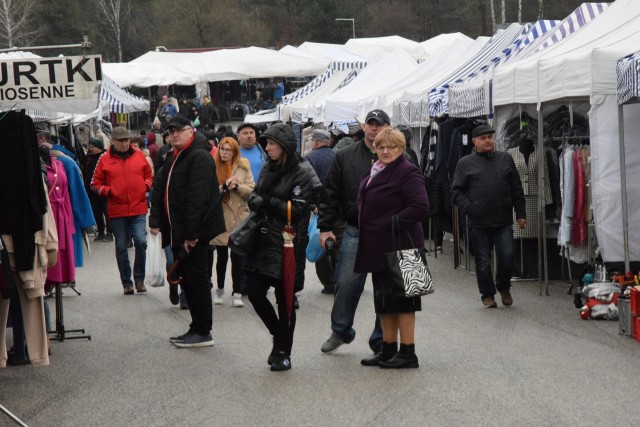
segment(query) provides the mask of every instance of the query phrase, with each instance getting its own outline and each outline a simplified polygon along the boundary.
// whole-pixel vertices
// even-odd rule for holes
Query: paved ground
[[[302,292],[290,372],[272,373],[265,362],[271,346],[270,337],[248,302],[245,308],[231,308],[228,296],[224,306],[214,306],[214,348],[177,349],[168,342],[168,336],[186,331],[189,315],[168,303],[168,288],[154,288],[144,295],[124,296],[119,283],[112,242],[95,244],[86,266],[78,271],[79,297],[67,289],[63,297],[66,329],[85,328],[93,339],[52,342],[51,366],[45,368],[15,367],[0,370],[0,403],[30,426],[251,426],[274,425],[301,426],[430,425],[532,425],[541,426],[578,425],[637,425],[640,418],[640,343],[618,335],[617,322],[580,320],[563,283],[552,283],[549,296],[540,296],[537,281],[514,284],[514,307],[482,310],[473,275],[455,268],[447,246],[444,254],[430,260],[437,286],[436,293],[423,299],[423,311],[417,315],[416,347],[421,365],[418,370],[390,371],[360,366],[360,358],[369,354],[367,339],[374,317],[370,282],[361,300],[356,319],[357,339],[331,355],[321,354],[320,346],[330,333],[331,296],[322,295],[312,264],[307,270],[307,288]],[[14,425],[0,412],[0,426]]]

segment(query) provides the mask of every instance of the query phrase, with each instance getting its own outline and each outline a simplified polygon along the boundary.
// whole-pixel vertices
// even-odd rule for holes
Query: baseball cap
[[[193,127],[192,122],[184,116],[182,115],[176,115],[169,123],[167,126],[167,130],[168,129],[172,127],[176,128],[181,129],[185,128],[186,126]]]
[[[375,120],[380,124],[390,124],[390,119],[388,115],[385,111],[379,109],[375,109],[375,110],[370,111],[367,115],[365,119],[365,123],[368,123],[371,119]]]

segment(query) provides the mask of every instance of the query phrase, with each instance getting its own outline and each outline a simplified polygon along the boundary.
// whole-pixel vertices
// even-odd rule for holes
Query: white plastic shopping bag
[[[164,275],[162,257],[162,242],[161,233],[153,234],[148,232],[145,268],[145,284],[152,287],[160,287],[164,286]]]

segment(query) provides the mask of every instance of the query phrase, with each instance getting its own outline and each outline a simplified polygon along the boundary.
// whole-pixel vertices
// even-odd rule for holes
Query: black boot
[[[267,361],[269,365],[273,365],[274,361],[275,361],[278,354],[279,348],[278,344],[275,337],[273,339],[273,344],[272,349]]]
[[[381,352],[375,353],[373,356],[364,358],[360,361],[363,366],[379,366],[380,361],[387,361],[394,357],[398,350],[398,346],[397,342],[389,343],[383,342]]]
[[[283,351],[278,351],[277,355],[271,367],[271,371],[283,371],[291,369],[291,361],[290,356]]]
[[[417,368],[419,367],[418,359],[415,353],[415,344],[400,344],[400,349],[398,353],[388,361],[380,361],[379,365],[381,368],[390,369]]]

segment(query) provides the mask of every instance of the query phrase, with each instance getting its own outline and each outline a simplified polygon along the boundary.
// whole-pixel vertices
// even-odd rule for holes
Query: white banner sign
[[[101,60],[101,55],[90,55],[88,56],[77,56],[46,58],[26,58],[0,61],[0,108],[4,109],[13,108],[29,108],[55,112],[83,113],[95,110],[97,106],[100,84],[102,79]]]

